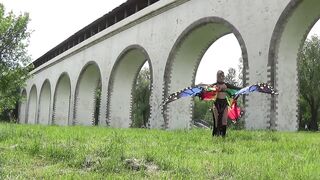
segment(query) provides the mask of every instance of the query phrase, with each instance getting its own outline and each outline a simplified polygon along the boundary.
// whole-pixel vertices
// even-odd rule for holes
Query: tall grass
[[[70,127],[18,125],[14,124],[0,124],[0,179],[84,179],[98,179],[102,178],[119,179],[229,179],[320,179],[320,134],[303,132],[296,133],[265,131],[229,131],[226,138],[216,137],[211,137],[211,131],[200,129],[172,131],[137,129],[115,129],[99,127]],[[136,162],[138,169],[131,165],[129,161]]]

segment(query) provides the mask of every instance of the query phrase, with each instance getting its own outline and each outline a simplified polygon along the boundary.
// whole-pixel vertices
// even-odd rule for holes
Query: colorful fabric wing
[[[217,87],[211,86],[206,86],[205,88],[204,86],[203,92],[199,94],[200,99],[206,101],[215,100],[216,98],[216,94],[217,96],[218,90],[215,88]]]
[[[228,88],[228,89],[225,90],[225,91],[228,95],[230,97],[234,97],[239,90],[233,89]]]
[[[181,98],[184,97],[188,97],[199,96],[204,90],[204,88],[199,86],[192,86],[194,87],[189,87],[182,90],[178,92],[171,94],[168,98],[164,100],[163,105],[165,105],[171,102]]]
[[[195,86],[189,87],[175,93],[172,93],[165,101],[164,99],[163,105],[165,105],[171,102],[181,98],[184,97],[191,97],[198,96],[201,100],[208,101],[215,101],[218,93],[219,92],[215,85],[211,85],[205,84],[201,84]],[[238,90],[232,89],[226,89],[225,91],[227,94],[227,98],[230,106],[233,100],[230,98],[234,96],[237,91]]]
[[[229,88],[224,91],[227,95],[226,98],[228,102],[228,119],[233,120],[231,121],[235,122],[242,116],[242,112],[240,108],[237,104],[237,98],[241,95],[248,94],[254,92],[258,92],[270,94],[275,95],[273,94],[278,94],[271,86],[266,83],[260,83],[258,84],[252,85],[241,89],[239,90],[231,89]],[[181,98],[184,97],[191,97],[198,96],[201,100],[208,101],[215,101],[219,92],[215,85],[201,84],[199,84],[199,85],[186,88],[178,92],[172,94],[163,102],[163,106],[171,102]]]
[[[228,119],[233,120],[231,121],[236,122],[242,115],[240,107],[238,107],[237,102],[238,101],[233,101],[233,102],[228,109]]]
[[[240,89],[238,92],[235,93],[235,99],[236,99],[241,95],[248,94],[252,92],[258,92],[270,94],[279,94],[275,91],[274,91],[273,87],[272,87],[266,83],[261,83],[253,85]]]

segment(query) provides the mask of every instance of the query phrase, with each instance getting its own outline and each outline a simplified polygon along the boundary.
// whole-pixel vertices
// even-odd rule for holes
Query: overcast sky
[[[33,60],[37,59],[39,57],[79,30],[126,1],[124,0],[0,0],[0,1],[5,7],[7,11],[12,10],[16,14],[24,12],[29,12],[31,20],[29,25],[29,29],[33,30],[30,40],[29,52]],[[208,49],[201,62],[197,73],[196,84],[201,82],[206,83],[211,83],[217,80],[215,76],[217,70],[220,69],[226,71],[230,66],[238,70],[238,63],[241,56],[241,50],[237,40],[233,34],[222,37],[218,40]],[[309,34],[320,34],[320,23],[318,23]]]

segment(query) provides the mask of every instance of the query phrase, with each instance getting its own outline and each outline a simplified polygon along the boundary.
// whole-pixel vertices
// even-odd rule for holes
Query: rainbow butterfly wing
[[[165,105],[169,103],[174,101],[183,97],[188,97],[199,96],[204,90],[204,88],[199,86],[192,86],[194,87],[189,87],[177,92],[170,94],[168,98],[164,100],[163,105]]]

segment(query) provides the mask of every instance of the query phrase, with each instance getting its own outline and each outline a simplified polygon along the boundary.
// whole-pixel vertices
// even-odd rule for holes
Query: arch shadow
[[[60,75],[60,76],[57,82],[55,89],[52,118],[52,124],[57,125],[63,125],[65,126],[69,124],[70,105],[71,93],[71,83],[69,75],[66,71]]]
[[[37,120],[36,122],[37,108],[37,89],[35,84],[34,84],[31,89],[29,94],[27,112],[27,121],[25,121],[29,124],[36,124]]]
[[[78,77],[75,94],[74,105],[74,111],[73,124],[82,125],[88,125],[88,126],[97,124],[98,119],[95,119],[96,107],[96,106],[100,104],[100,102],[95,102],[100,98],[97,98],[98,88],[99,90],[99,84],[101,84],[101,72],[98,64],[94,61],[89,61],[91,62],[86,63],[82,69]]]
[[[38,110],[37,123],[45,125],[48,125],[50,122],[50,113],[51,107],[50,109],[51,103],[51,84],[49,80],[50,79],[46,79],[42,85],[40,92],[39,101],[39,106]]]

